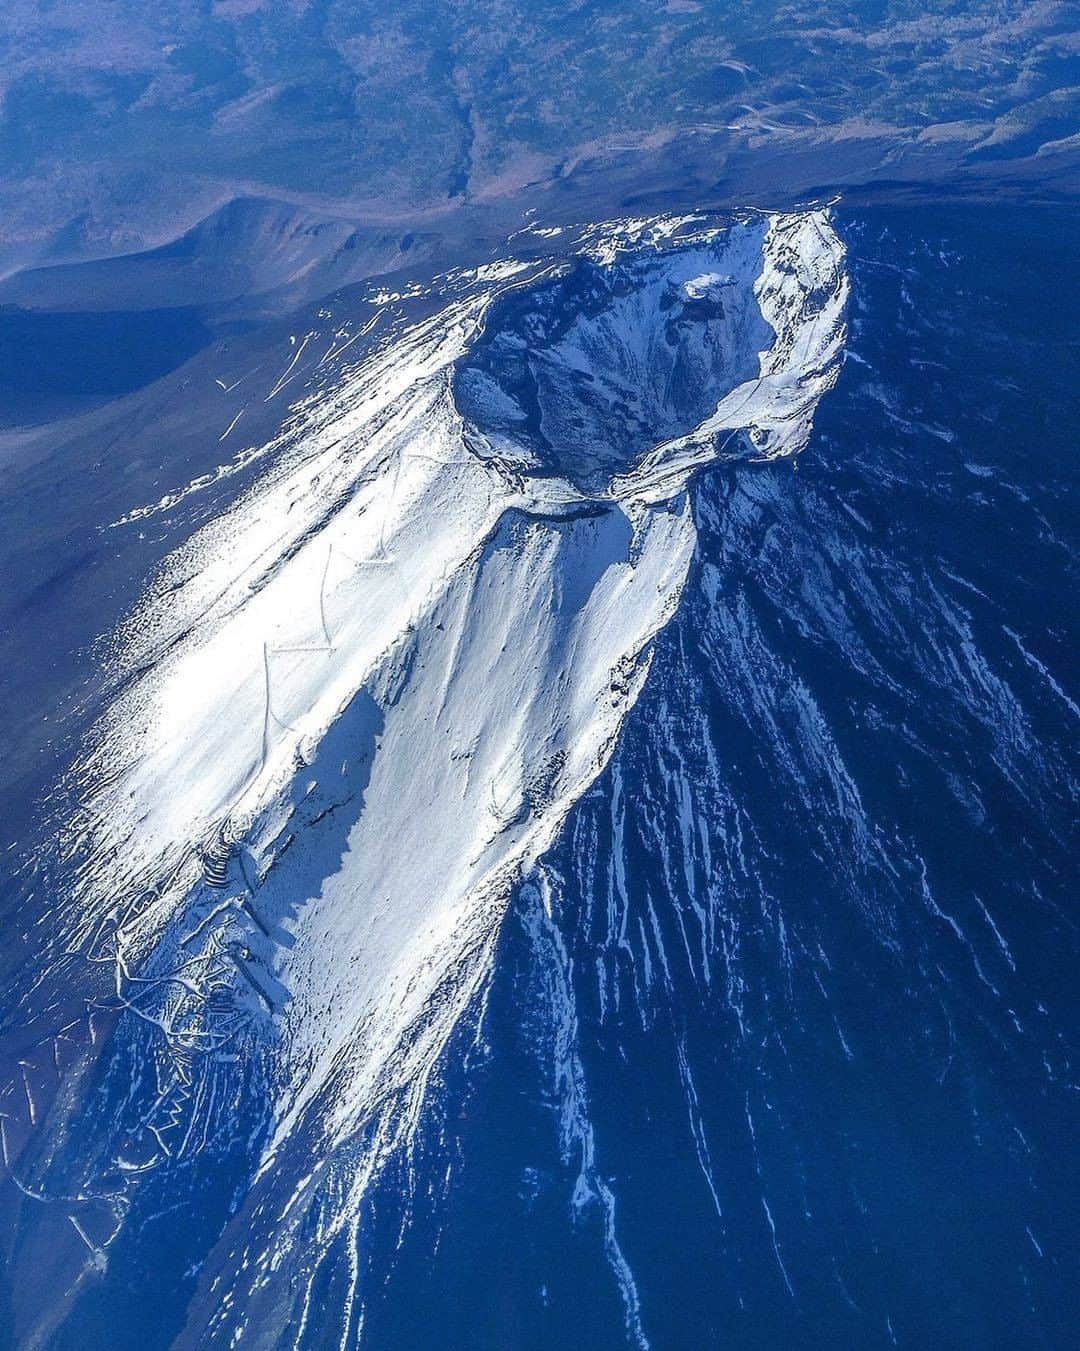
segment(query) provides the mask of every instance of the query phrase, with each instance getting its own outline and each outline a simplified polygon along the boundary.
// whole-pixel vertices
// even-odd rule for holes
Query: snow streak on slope
[[[356,368],[310,415],[310,428],[249,493],[173,557],[117,643],[124,684],[85,763],[86,805],[78,826],[80,867],[66,939],[108,971],[116,1003],[157,1035],[159,1102],[180,1084],[197,1112],[201,1054],[224,1045],[222,999],[255,1010],[270,1038],[270,1131],[247,1199],[217,1253],[223,1299],[192,1343],[273,1344],[287,1313],[304,1330],[322,1255],[354,1233],[368,1186],[386,1159],[410,1140],[442,1049],[482,987],[512,885],[550,846],[569,809],[599,774],[648,673],[651,641],[677,607],[696,542],[686,487],[693,470],[720,454],[791,455],[804,445],[816,403],[835,379],[844,340],[843,251],[824,211],[693,230],[674,220],[609,229],[589,242],[594,256],[534,269],[531,280],[487,279]],[[562,450],[552,463],[514,434],[512,414],[494,430],[461,395],[456,375],[507,297],[567,269],[590,269],[591,314],[548,358],[561,363],[540,428],[559,426]],[[667,363],[668,377],[651,385],[664,438],[598,477],[588,444],[586,474],[572,464],[579,398],[618,446],[627,387],[654,362]],[[111,1149],[130,1178],[170,1163],[193,1131],[172,1106],[157,1120],[149,1108],[142,1138]],[[305,1252],[306,1286],[278,1277],[288,1251]],[[595,393],[599,353],[616,374]],[[350,1294],[342,1341],[358,1330]],[[514,402],[487,389],[488,410]],[[707,387],[678,403],[691,378]]]

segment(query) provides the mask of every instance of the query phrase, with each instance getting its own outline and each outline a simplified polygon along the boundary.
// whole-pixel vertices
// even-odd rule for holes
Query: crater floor
[[[761,275],[765,221],[736,225],[706,242],[642,256],[576,260],[545,284],[507,293],[492,306],[483,334],[455,370],[454,392],[458,409],[485,437],[493,451],[537,473],[563,476],[585,491],[599,491],[613,474],[629,471],[646,452],[699,426],[733,388],[757,374],[760,353],[770,348],[776,336],[761,314],[755,284]]]

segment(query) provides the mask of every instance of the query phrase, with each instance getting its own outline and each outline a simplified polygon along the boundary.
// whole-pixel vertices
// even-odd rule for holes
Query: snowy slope
[[[131,1185],[191,1147],[198,1081],[240,1015],[256,1020],[267,1049],[268,1128],[251,1190],[215,1261],[229,1295],[191,1344],[270,1345],[296,1288],[274,1277],[294,1247],[308,1269],[360,1215],[366,1189],[389,1154],[407,1145],[448,1037],[483,990],[499,925],[514,885],[549,848],[569,810],[599,775],[649,671],[652,640],[677,609],[696,542],[686,489],[694,470],[720,456],[794,455],[806,441],[817,402],[837,378],[847,289],[842,248],[825,211],[703,228],[666,220],[611,227],[588,236],[578,258],[484,279],[348,372],[257,484],[173,557],[115,643],[121,688],[83,765],[84,806],[75,828],[79,875],[66,919],[68,946],[93,956],[91,974],[154,1041],[159,1093],[137,1131],[101,1145]],[[539,334],[536,315],[566,302],[583,267],[590,271],[590,304]],[[521,364],[521,331],[536,338]]]

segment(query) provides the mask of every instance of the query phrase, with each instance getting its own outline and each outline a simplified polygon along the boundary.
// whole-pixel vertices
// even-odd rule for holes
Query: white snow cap
[[[737,433],[743,454],[790,455],[804,447],[818,401],[837,379],[847,290],[841,243],[825,210],[692,230],[684,217],[631,222],[590,232],[585,245],[602,265],[615,266],[633,250],[652,251],[688,299],[728,297],[741,270],[724,264],[726,250],[753,251],[743,303],[772,338],[700,423],[661,442],[596,494],[490,454],[454,403],[452,373],[504,289],[523,284],[518,267],[490,267],[457,299],[352,370],[306,415],[307,427],[248,491],[172,556],[117,641],[121,668],[133,676],[107,713],[85,771],[88,838],[71,931],[86,942],[112,917],[117,961],[130,973],[150,963],[168,934],[193,933],[191,952],[228,938],[229,908],[209,919],[205,853],[245,857],[246,880],[213,897],[245,895],[267,921],[291,937],[268,957],[273,981],[287,992],[274,1015],[279,1046],[274,1135],[262,1167],[275,1169],[301,1121],[330,1149],[367,1128],[365,1162],[339,1197],[342,1224],[388,1151],[409,1137],[439,1054],[487,975],[500,922],[516,882],[551,845],[569,810],[602,771],[648,672],[652,641],[677,607],[696,543],[687,483]],[[161,991],[162,1040],[191,1037],[211,1016],[176,986]],[[641,361],[656,349],[657,333],[632,333],[624,348]]]

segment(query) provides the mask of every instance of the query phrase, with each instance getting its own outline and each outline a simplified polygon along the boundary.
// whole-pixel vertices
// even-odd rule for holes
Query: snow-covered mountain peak
[[[649,671],[652,640],[678,606],[697,538],[687,486],[693,472],[721,455],[791,453],[804,444],[815,406],[835,378],[843,345],[844,253],[825,213],[754,218],[686,233],[673,220],[587,232],[577,251],[531,269],[490,270],[340,377],[305,413],[299,430],[258,482],[171,558],[118,641],[124,681],[86,762],[80,874],[66,922],[68,945],[94,953],[87,979],[105,980],[140,1035],[154,1040],[160,1080],[208,1074],[221,1025],[247,1019],[253,1053],[265,1058],[268,1128],[260,1171],[238,1225],[266,1223],[259,1196],[270,1177],[292,1197],[240,1282],[271,1288],[283,1247],[325,1241],[355,1219],[365,1187],[391,1152],[409,1139],[448,1037],[483,987],[500,921],[515,884],[551,845],[568,812],[601,772]],[[174,1160],[182,1114],[98,1124],[128,1183]],[[331,1178],[334,1192],[314,1239],[303,1217]]]

